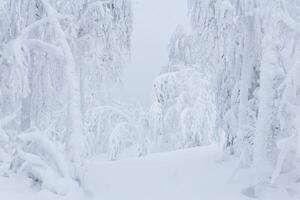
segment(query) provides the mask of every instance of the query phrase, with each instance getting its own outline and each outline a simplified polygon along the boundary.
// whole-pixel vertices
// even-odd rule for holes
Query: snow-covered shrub
[[[63,149],[62,141],[56,142],[51,140],[50,137],[56,134],[52,132],[52,128],[42,131],[38,130],[37,128],[33,129],[29,129],[25,132],[20,133],[14,130],[20,112],[20,108],[8,115],[0,119],[0,174],[8,177],[15,176],[20,176],[31,179],[32,185],[39,189],[46,189],[61,195],[67,194],[68,190],[77,185],[70,177],[69,172],[69,164],[65,156]],[[61,148],[58,147],[60,143]]]
[[[134,145],[134,144],[137,140],[137,132],[136,127],[126,122],[120,122],[122,123],[118,123],[114,128],[110,136],[109,141],[109,159],[111,160],[115,160],[119,157],[118,156],[122,151],[130,146]]]
[[[89,150],[91,154],[108,153],[110,135],[111,135],[115,126],[120,123],[125,122],[129,123],[131,118],[130,114],[123,110],[117,107],[109,106],[101,106],[103,107],[98,107],[94,109],[89,110],[86,114],[86,122],[85,126],[86,130],[86,136],[88,140],[90,150]]]
[[[12,140],[12,136],[9,134],[9,130],[7,128],[12,122],[16,117],[19,111],[20,110],[16,110],[16,111],[7,116],[0,119],[0,175],[7,175],[12,157],[13,150],[11,140]]]
[[[147,131],[150,129],[148,120],[146,116],[141,113],[143,113],[137,105],[133,106],[123,105],[120,106],[116,105],[114,106],[102,106],[89,110],[86,114],[86,125],[85,123],[86,130],[85,130],[88,143],[89,153],[90,155],[105,154],[109,154],[109,159],[114,160],[118,158],[118,155],[128,148],[132,147],[136,148],[135,154],[142,155],[147,152],[148,145],[147,138]]]
[[[68,193],[71,188],[76,186],[76,182],[71,179],[69,172],[69,166],[64,153],[58,150],[57,146],[45,135],[45,132],[34,129],[20,134],[17,138],[17,144],[15,152],[14,152],[10,167],[11,171],[19,175],[23,176],[32,180],[32,185],[41,189],[46,189],[51,191],[57,194],[64,195]]]
[[[194,69],[182,66],[175,66],[176,71],[164,73],[155,80],[154,85],[154,102],[153,107],[159,108],[154,114],[159,120],[153,122],[153,127],[159,127],[160,133],[156,136],[161,138],[159,142],[167,146],[172,149],[208,144],[212,141],[213,136],[215,108],[212,89],[210,84],[201,73]]]
[[[199,127],[197,127],[197,120],[199,120],[201,119],[197,119],[195,113],[192,108],[187,108],[183,110],[180,116],[180,125],[181,129],[180,130],[182,134],[182,138],[180,140],[182,148],[183,147],[190,147],[196,145],[200,145],[201,137]]]

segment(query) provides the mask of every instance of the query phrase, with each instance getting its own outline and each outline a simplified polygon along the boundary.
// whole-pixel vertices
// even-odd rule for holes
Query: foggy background
[[[144,106],[148,106],[151,100],[152,84],[153,81],[157,76],[164,65],[165,66],[168,62],[168,45],[171,36],[179,24],[184,25],[186,28],[188,24],[187,9],[187,4],[185,0],[133,0],[133,20],[132,51],[131,60],[127,65],[124,71],[124,81],[122,91],[125,98],[136,99]]]

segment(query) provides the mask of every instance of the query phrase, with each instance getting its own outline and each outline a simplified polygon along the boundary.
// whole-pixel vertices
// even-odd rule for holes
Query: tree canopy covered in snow
[[[299,145],[298,115],[299,109],[298,101],[300,88],[296,76],[300,58],[298,41],[299,31],[299,2],[291,0],[269,1],[227,0],[223,1],[207,0],[189,0],[189,7],[192,29],[191,33],[186,33],[179,28],[171,40],[170,57],[170,63],[166,72],[175,70],[180,73],[181,69],[176,66],[176,62],[189,68],[195,68],[210,84],[209,90],[212,101],[204,101],[206,109],[211,103],[215,109],[215,113],[210,111],[211,119],[215,119],[213,127],[216,141],[222,145],[226,156],[232,154],[239,156],[240,161],[235,173],[243,168],[254,167],[256,172],[257,181],[254,188],[256,195],[260,196],[266,189],[270,183],[274,183],[279,176],[281,172],[290,172],[299,177],[299,164],[297,160]],[[202,90],[206,87],[199,85],[197,90]]]
[[[54,179],[43,175],[45,170],[61,178],[67,179],[71,178],[81,184],[84,158],[90,153],[85,146],[97,146],[97,143],[88,144],[89,138],[96,134],[105,134],[100,130],[85,131],[87,123],[98,123],[98,119],[94,122],[85,120],[90,111],[109,103],[113,103],[108,90],[109,85],[117,84],[121,77],[123,64],[128,58],[130,50],[131,20],[132,22],[131,2],[126,0],[106,1],[59,1],[37,0],[24,1],[20,0],[3,1],[0,21],[1,27],[1,72],[1,115],[5,121],[2,126],[2,131],[8,141],[3,144],[4,152],[11,158],[3,160],[8,165],[7,170],[20,174],[26,174],[41,186],[46,187],[58,193],[65,191],[56,191],[55,185],[47,185],[47,179]]]

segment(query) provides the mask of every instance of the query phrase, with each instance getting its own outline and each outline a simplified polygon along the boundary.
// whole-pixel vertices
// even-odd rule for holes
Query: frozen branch
[[[55,55],[62,57],[63,55],[63,51],[62,53],[61,49],[54,45],[43,41],[39,39],[29,39],[25,41],[29,46],[34,47],[40,48],[54,55]]]
[[[89,12],[95,9],[100,9],[102,14],[104,12],[103,7],[104,4],[111,3],[111,0],[107,0],[105,1],[95,1],[88,4],[85,10],[84,10],[82,15],[78,21],[79,26],[80,25],[85,22],[84,21]]]

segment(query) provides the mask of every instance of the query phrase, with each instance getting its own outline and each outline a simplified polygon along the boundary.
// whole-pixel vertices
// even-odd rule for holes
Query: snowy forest
[[[300,0],[0,0],[0,200],[164,200],[300,200]],[[134,86],[145,93],[134,96],[129,92]],[[133,82],[128,88],[124,87],[129,81]],[[144,71],[143,75],[134,70]]]

